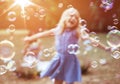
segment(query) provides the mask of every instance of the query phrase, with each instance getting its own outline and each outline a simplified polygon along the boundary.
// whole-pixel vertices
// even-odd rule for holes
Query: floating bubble
[[[61,8],[65,5],[63,3],[59,3],[58,6],[58,8]]]
[[[45,9],[41,8],[37,11],[39,12],[39,16],[40,18],[44,18],[46,16],[46,12]]]
[[[105,12],[113,8],[113,0],[101,0],[101,5],[99,6],[105,9]]]
[[[69,54],[75,54],[76,55],[80,53],[79,48],[81,47],[77,44],[70,44],[69,46],[68,44],[68,49],[67,50]]]
[[[29,68],[31,68],[35,67],[38,61],[36,58],[36,56],[34,52],[27,52],[24,57],[24,61],[26,65],[27,64]]]
[[[100,58],[99,63],[103,65],[107,63],[106,59],[102,58],[104,59],[101,59]]]
[[[118,30],[111,30],[107,35],[107,42],[109,46],[114,47],[120,47],[120,31]]]
[[[108,30],[112,30],[119,29],[115,26],[108,26],[107,28]]]
[[[113,19],[113,24],[116,25],[120,22],[119,21],[118,19]]]
[[[98,62],[96,61],[92,61],[91,64],[92,69],[93,68],[97,68],[98,66]]]
[[[15,32],[16,28],[14,24],[10,24],[7,30],[8,33],[13,34]]]
[[[46,48],[48,49],[44,49],[43,52],[43,56],[47,57],[51,56],[51,52],[50,49]]]
[[[4,65],[0,65],[0,75],[2,75],[6,73],[7,71],[6,66]]]
[[[10,40],[13,40],[13,36],[16,29],[15,30],[15,25],[14,24],[10,24],[7,30],[6,30],[10,35]]]
[[[84,27],[88,26],[87,25],[87,21],[84,19],[80,19],[80,21],[79,21],[81,26]]]
[[[16,20],[16,13],[13,11],[12,11],[8,13],[8,20],[12,22]]]
[[[111,56],[116,59],[120,59],[120,51],[114,51]]]
[[[0,42],[0,59],[3,60],[10,60],[15,56],[14,45],[11,41],[5,40],[4,40]]]
[[[89,38],[89,33],[88,35],[89,30],[86,28],[81,28],[80,30],[81,36],[83,39],[88,38]]]
[[[16,69],[16,65],[15,61],[11,60],[10,60],[7,65],[6,68],[7,70],[11,71],[15,71]]]
[[[44,30],[42,28],[38,28],[38,31],[41,32]]]
[[[45,18],[46,14],[46,10],[45,9],[40,7],[41,8],[38,8],[34,14],[34,17],[38,18],[39,20],[43,20]]]
[[[95,32],[91,32],[89,35],[93,40],[92,44],[93,43],[92,45],[94,46],[98,46],[99,42],[98,44],[99,40],[100,42],[99,38]]]

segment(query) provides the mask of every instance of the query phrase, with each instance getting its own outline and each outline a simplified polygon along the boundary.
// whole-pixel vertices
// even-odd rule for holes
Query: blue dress
[[[56,78],[54,79],[62,80],[68,82],[80,82],[81,80],[81,70],[79,61],[76,56],[75,54],[69,54],[68,50],[68,46],[71,44],[78,44],[78,36],[76,34],[76,30],[68,29],[67,29],[60,35],[56,35],[55,40],[57,54],[55,55],[51,61],[49,66],[48,67],[45,71],[41,72],[40,76],[43,77],[47,77],[45,76],[52,78],[50,79]]]

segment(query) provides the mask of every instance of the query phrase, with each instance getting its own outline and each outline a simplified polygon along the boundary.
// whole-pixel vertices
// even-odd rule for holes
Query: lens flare
[[[22,7],[20,8],[23,8],[31,4],[32,3],[28,0],[17,0],[14,2]]]

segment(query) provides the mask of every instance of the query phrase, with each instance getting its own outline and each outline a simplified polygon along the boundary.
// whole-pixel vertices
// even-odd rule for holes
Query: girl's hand
[[[112,53],[112,47],[106,47],[105,50],[111,53]]]
[[[24,38],[23,41],[26,42],[30,42],[31,41],[30,36],[29,38],[28,36]]]

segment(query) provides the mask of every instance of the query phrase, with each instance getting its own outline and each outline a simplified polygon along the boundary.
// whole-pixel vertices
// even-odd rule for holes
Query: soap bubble
[[[118,30],[111,30],[107,35],[107,42],[109,46],[114,47],[120,47],[120,31]]]
[[[12,22],[16,20],[16,13],[13,11],[12,11],[8,13],[8,20]]]
[[[92,69],[93,68],[97,68],[98,66],[98,62],[96,61],[92,61],[91,64]]]
[[[30,51],[31,52],[27,52],[25,55],[23,60],[24,60],[23,66],[25,63],[25,67],[26,66],[30,68],[32,68],[36,66],[38,59],[37,61],[35,53]]]
[[[6,73],[7,71],[6,66],[4,65],[0,65],[0,75],[2,75]]]
[[[116,59],[120,59],[120,51],[114,51],[111,56]]]
[[[63,3],[59,3],[58,6],[58,8],[61,8],[65,5]]]
[[[113,0],[101,0],[101,2],[100,7],[105,9],[105,12],[113,8],[113,3],[114,5]]]
[[[10,71],[15,71],[16,69],[16,65],[15,61],[11,60],[10,60],[6,66],[6,69]]]
[[[14,45],[11,41],[5,40],[4,40],[0,42],[0,59],[3,60],[10,60],[15,56]]]

